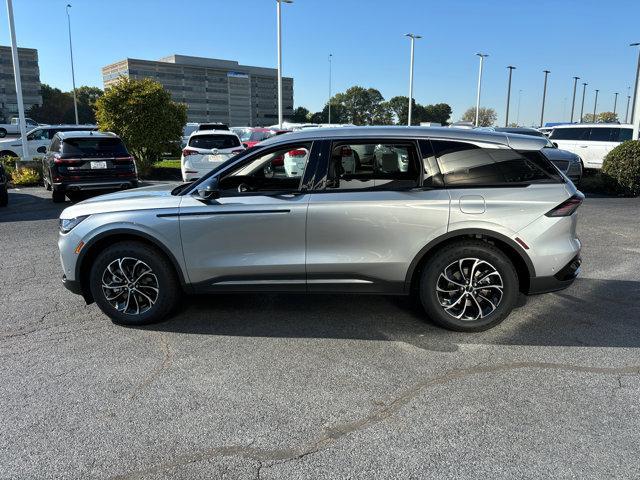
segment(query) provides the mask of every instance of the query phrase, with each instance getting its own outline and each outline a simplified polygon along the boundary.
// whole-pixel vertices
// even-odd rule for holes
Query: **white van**
[[[588,169],[601,169],[605,155],[622,142],[632,139],[633,127],[629,124],[569,124],[555,126],[550,136],[551,141],[561,149],[567,150],[580,156],[584,163],[584,167]]]

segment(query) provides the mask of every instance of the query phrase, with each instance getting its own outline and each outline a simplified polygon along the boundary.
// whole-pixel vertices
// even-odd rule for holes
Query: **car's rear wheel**
[[[125,325],[141,325],[160,321],[170,314],[177,304],[179,287],[175,271],[167,258],[154,248],[138,242],[121,242],[109,247],[98,255],[91,268],[89,279],[91,292],[98,306],[115,323]]]
[[[0,138],[4,138],[5,137],[7,133],[6,129],[2,128],[0,128]]]
[[[61,203],[65,202],[66,196],[64,191],[54,190],[52,192],[52,201],[55,203]]]
[[[6,207],[8,204],[8,192],[6,186],[2,186],[1,188],[0,186],[0,207]]]
[[[465,240],[448,246],[437,252],[436,256],[425,267],[422,273],[420,284],[420,300],[428,316],[439,325],[452,330],[467,332],[475,332],[489,329],[503,321],[509,314],[515,305],[518,295],[519,287],[517,274],[513,265],[507,256],[495,246],[479,240]]]

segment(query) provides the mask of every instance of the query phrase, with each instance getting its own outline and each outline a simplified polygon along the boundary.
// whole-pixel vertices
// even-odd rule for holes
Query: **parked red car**
[[[247,149],[254,146],[260,142],[272,137],[278,135],[290,132],[290,130],[282,130],[278,129],[266,128],[255,127],[247,129],[240,135],[240,139],[243,144]]]

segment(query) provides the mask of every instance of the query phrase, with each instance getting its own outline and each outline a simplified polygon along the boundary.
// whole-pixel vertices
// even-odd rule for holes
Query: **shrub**
[[[602,172],[609,177],[615,183],[617,192],[621,194],[635,196],[640,195],[640,141],[632,141],[624,142],[612,150],[605,158],[603,164]]]
[[[28,186],[39,185],[41,181],[41,176],[39,172],[34,168],[24,167],[17,170],[14,170],[11,174],[11,180],[14,186]]]
[[[0,162],[4,167],[6,173],[10,176],[15,171],[15,167],[16,161],[15,157],[7,156],[3,156],[5,157],[0,157]]]

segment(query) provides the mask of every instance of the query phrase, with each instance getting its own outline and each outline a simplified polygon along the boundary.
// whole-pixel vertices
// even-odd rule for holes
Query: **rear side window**
[[[562,140],[589,140],[590,128],[586,127],[577,127],[575,128],[557,128],[553,130],[550,136],[551,139]]]
[[[96,155],[118,155],[122,156],[129,155],[122,141],[118,138],[105,138],[96,137],[92,138],[88,137],[86,138],[72,138],[63,140],[63,153],[66,155],[85,155],[89,156]]]
[[[618,141],[619,128],[611,128],[601,127],[599,128],[592,128],[589,139],[591,141],[600,141],[605,142]]]
[[[632,136],[633,130],[629,128],[622,128],[620,129],[619,130],[619,134],[618,141],[622,142],[631,140]]]
[[[506,186],[527,185],[533,183],[554,183],[562,181],[554,167],[538,152],[527,152],[527,156],[508,148],[501,149],[485,148],[464,142],[442,141],[431,141],[444,179],[444,184],[449,187]]]
[[[207,149],[225,149],[239,147],[240,145],[240,141],[236,135],[198,135],[196,136],[192,136],[189,141],[189,146],[196,148]]]

